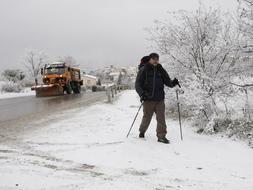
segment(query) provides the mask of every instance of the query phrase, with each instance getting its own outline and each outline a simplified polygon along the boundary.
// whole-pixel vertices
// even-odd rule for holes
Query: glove
[[[141,102],[146,101],[148,97],[147,93],[144,92],[141,96],[140,99]]]
[[[175,86],[178,85],[181,89],[181,87],[177,78],[174,78],[172,82],[174,87]]]

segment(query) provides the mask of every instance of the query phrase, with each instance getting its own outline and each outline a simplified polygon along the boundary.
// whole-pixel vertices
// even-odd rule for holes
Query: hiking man
[[[148,56],[143,57],[140,65],[135,84],[135,88],[141,99],[141,102],[143,102],[143,116],[141,124],[139,130],[139,138],[145,138],[145,133],[148,128],[152,118],[154,112],[156,115],[157,125],[157,129],[156,129],[158,141],[159,142],[167,144],[170,142],[166,137],[167,132],[167,128],[165,120],[165,105],[164,101],[165,97],[164,86],[165,85],[171,88],[176,87],[174,86],[179,85],[179,81],[177,79],[171,80],[166,70],[162,66],[159,62],[159,55],[156,53],[152,53]]]

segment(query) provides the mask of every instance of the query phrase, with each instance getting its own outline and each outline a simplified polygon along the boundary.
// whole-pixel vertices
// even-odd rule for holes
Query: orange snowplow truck
[[[36,91],[36,96],[38,97],[51,96],[63,95],[65,91],[67,94],[71,94],[73,92],[78,95],[81,91],[81,85],[83,85],[83,80],[81,80],[81,78],[80,69],[74,68],[67,65],[66,63],[62,62],[56,62],[51,64],[46,64],[41,70],[41,74],[43,78],[43,84],[34,86],[31,89]]]

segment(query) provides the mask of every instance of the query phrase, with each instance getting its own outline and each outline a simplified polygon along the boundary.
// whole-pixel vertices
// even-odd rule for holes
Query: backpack
[[[139,71],[141,67],[142,68],[146,63],[149,63],[147,62],[151,59],[150,58],[149,56],[144,56],[141,60],[139,65],[138,67]]]

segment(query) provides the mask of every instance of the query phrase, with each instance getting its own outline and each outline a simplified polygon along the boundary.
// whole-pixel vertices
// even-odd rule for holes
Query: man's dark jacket
[[[171,88],[175,86],[169,76],[166,70],[159,64],[155,66],[151,64],[147,63],[146,64],[140,67],[137,76],[135,84],[135,88],[140,97],[145,97],[145,100],[149,100],[156,101],[164,100],[165,97],[164,86],[165,85]]]

